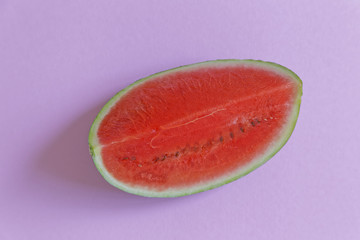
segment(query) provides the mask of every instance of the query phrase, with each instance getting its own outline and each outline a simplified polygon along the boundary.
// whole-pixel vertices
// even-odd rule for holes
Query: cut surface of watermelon
[[[110,184],[127,192],[148,197],[176,197],[196,193],[217,187],[244,176],[264,163],[280,150],[290,136],[295,126],[299,112],[302,93],[302,83],[299,77],[287,68],[274,63],[252,60],[215,60],[184,66],[158,73],[137,81],[115,95],[102,109],[92,125],[89,136],[90,151],[96,166],[102,175]]]

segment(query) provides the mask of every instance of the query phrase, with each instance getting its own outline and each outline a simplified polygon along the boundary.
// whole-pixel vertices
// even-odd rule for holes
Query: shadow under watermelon
[[[100,110],[102,106],[97,106],[84,114],[74,121],[64,130],[47,146],[42,151],[36,162],[35,169],[31,172],[32,177],[30,180],[35,192],[34,193],[38,198],[46,204],[51,204],[57,207],[72,208],[79,207],[103,210],[107,207],[110,211],[119,208],[130,210],[132,206],[138,208],[161,203],[179,201],[174,199],[167,199],[147,198],[134,195],[124,192],[113,187],[104,180],[93,163],[88,148],[88,135],[90,127],[97,114]]]

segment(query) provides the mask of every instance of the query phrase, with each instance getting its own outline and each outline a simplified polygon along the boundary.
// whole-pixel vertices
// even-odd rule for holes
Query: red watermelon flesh
[[[219,60],[190,65],[166,71],[138,81],[116,95],[103,109],[94,123],[89,136],[90,146],[96,165],[105,178],[113,185],[128,192],[146,196],[169,197],[185,195],[213,188],[236,179],[262,164],[278,151],[285,143],[291,134],[297,119],[302,91],[302,82],[293,72],[277,64],[248,60]]]

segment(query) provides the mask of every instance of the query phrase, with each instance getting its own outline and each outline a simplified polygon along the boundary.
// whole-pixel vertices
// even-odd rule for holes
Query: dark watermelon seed
[[[223,136],[220,136],[219,140],[221,141],[219,142],[223,142],[224,140]]]
[[[194,146],[190,149],[195,152],[197,152],[199,150],[199,146],[197,145]]]
[[[234,136],[234,133],[232,132],[230,132],[230,136],[233,140]]]

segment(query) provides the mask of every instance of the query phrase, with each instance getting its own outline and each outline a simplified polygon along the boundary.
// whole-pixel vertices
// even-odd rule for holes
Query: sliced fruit
[[[110,184],[127,192],[150,197],[174,197],[196,193],[217,187],[237,179],[247,174],[267,161],[286,143],[294,128],[298,117],[302,92],[302,83],[298,76],[287,68],[274,63],[251,60],[216,60],[184,66],[158,73],[137,81],[115,95],[100,111],[91,128],[89,138],[90,150],[96,166],[102,175]]]

